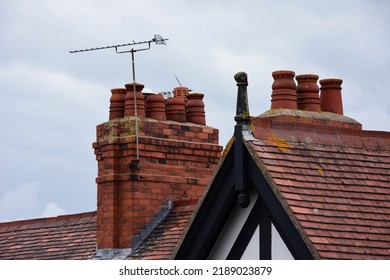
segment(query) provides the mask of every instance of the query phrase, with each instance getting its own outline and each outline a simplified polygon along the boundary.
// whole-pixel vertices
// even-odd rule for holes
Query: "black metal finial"
[[[244,85],[246,85],[247,87],[248,83],[247,78],[247,74],[244,72],[239,72],[234,75],[234,79],[236,80],[237,84],[237,86]]]
[[[238,88],[237,95],[236,113],[235,120],[238,123],[248,123],[249,121],[249,109],[247,91],[248,82],[247,78],[247,74],[244,72],[239,72],[235,74],[234,79],[236,80]]]
[[[248,102],[247,91],[248,82],[247,79],[247,74],[244,72],[238,72],[234,77],[237,83],[238,88],[237,97],[236,113],[235,120],[237,123],[235,126],[234,139],[235,137],[234,150],[234,166],[235,188],[237,192],[237,202],[241,207],[246,208],[250,203],[250,197],[248,191],[248,186],[246,172],[246,161],[245,150],[243,140],[243,136],[242,132],[244,127],[249,123],[250,119]]]

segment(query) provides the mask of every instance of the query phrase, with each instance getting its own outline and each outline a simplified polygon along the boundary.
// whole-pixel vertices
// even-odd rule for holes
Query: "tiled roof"
[[[326,259],[390,259],[390,133],[365,131],[358,128],[344,128],[349,125],[329,126],[325,120],[322,125],[270,119],[254,118],[252,124],[254,138],[246,141],[249,151],[287,212],[314,254],[319,258]]]
[[[59,216],[51,218],[44,218],[11,222],[0,223],[0,259],[57,259],[61,260],[72,259],[90,259],[95,255],[96,249],[96,212],[88,212],[79,214]]]
[[[172,259],[175,250],[182,236],[190,218],[196,206],[197,202],[198,201],[193,200],[189,201],[174,202],[173,206],[170,213],[165,218],[151,233],[141,244],[138,248],[134,250],[130,256],[130,259],[142,259],[157,260]]]

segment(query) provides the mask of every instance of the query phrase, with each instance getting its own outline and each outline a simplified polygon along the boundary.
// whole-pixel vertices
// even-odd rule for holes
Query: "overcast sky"
[[[110,89],[120,87],[131,81],[131,56],[127,54],[118,55],[112,50],[70,54],[70,50],[149,40],[157,33],[169,39],[166,46],[153,45],[149,51],[136,53],[136,80],[156,91],[168,91],[179,85],[174,76],[178,77],[182,84],[205,94],[207,124],[220,129],[220,144],[225,145],[233,132],[236,95],[236,86],[233,77],[236,72],[247,71],[249,81],[249,103],[251,115],[258,115],[269,109],[273,71],[283,69],[293,70],[298,74],[312,73],[324,78],[337,77],[343,79],[343,99],[345,115],[355,118],[368,130],[390,130],[390,98],[389,94],[390,58],[390,0],[371,0],[283,1],[279,0],[225,1],[91,0],[1,0],[0,5],[0,132],[0,221],[5,221],[83,212],[96,210],[96,185],[97,165],[92,149],[96,125],[108,120]]]

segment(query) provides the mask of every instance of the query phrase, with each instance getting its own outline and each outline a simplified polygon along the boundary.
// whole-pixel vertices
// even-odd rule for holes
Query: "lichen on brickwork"
[[[291,147],[288,142],[284,139],[280,137],[279,138],[276,134],[272,133],[273,134],[270,134],[267,140],[268,142],[273,144],[276,145],[277,149],[283,152],[285,152]]]
[[[135,137],[136,132],[135,119],[134,117],[124,117],[126,118],[112,120],[103,124],[104,128],[102,134],[104,135],[98,141],[108,141],[110,144],[114,142],[119,139],[129,139]],[[143,127],[143,120],[140,118],[138,118],[138,131],[141,131]]]
[[[253,123],[255,123],[252,121],[256,119],[256,117],[250,116],[250,123],[249,121],[250,128],[253,134],[254,131],[255,133],[255,127]]]

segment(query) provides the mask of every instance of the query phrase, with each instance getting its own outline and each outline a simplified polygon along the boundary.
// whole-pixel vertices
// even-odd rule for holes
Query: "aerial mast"
[[[148,50],[151,48],[151,44],[154,43],[157,45],[166,45],[167,38],[163,38],[160,34],[155,34],[152,40],[135,42],[134,40],[130,43],[101,47],[77,50],[70,51],[70,53],[76,53],[92,51],[114,48],[116,53],[119,54],[127,53],[131,53],[132,63],[132,75],[133,81],[134,103],[135,126],[136,136],[136,160],[139,161],[139,150],[138,137],[139,139],[138,132],[138,117],[137,110],[136,95],[135,74],[135,70],[134,53],[136,52]],[[130,50],[127,49],[123,50],[120,49],[127,46],[131,46]],[[139,46],[138,48],[134,48],[133,46]]]

